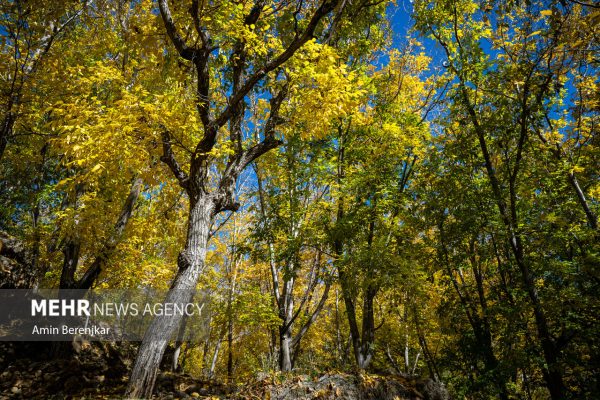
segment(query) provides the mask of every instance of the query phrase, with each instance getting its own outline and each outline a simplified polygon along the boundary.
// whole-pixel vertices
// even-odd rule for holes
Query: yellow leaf
[[[92,168],[91,172],[97,172],[102,166],[101,164],[97,164]]]
[[[539,13],[543,16],[551,16],[552,14],[552,10],[543,10]]]
[[[72,178],[66,178],[64,179],[63,179],[57,183],[57,187],[58,185],[59,187],[64,185],[68,183]]]

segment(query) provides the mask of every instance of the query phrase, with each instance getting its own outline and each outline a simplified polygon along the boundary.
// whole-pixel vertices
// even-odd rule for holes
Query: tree
[[[280,371],[291,371],[300,351],[300,342],[325,305],[333,280],[332,272],[327,270],[328,262],[320,246],[318,229],[313,222],[319,219],[318,214],[326,187],[311,166],[321,164],[318,143],[307,143],[296,135],[290,135],[284,147],[280,165],[266,167],[263,172],[256,169],[260,212],[257,229],[257,239],[266,242],[266,258],[271,270],[271,284],[274,301],[281,323],[278,328],[279,348],[278,362]],[[294,333],[293,327],[301,321],[301,327]],[[313,295],[317,298],[316,305],[311,309]],[[318,291],[319,286],[323,286],[322,293]],[[298,297],[299,283],[301,288]]]
[[[2,106],[0,119],[0,161],[3,156],[7,145],[13,138],[15,122],[23,111],[23,105],[27,106],[31,94],[30,85],[40,69],[40,65],[44,63],[55,42],[63,37],[65,33],[77,20],[83,13],[86,5],[84,1],[82,5],[63,3],[51,4],[35,1],[17,1],[3,3],[0,12],[2,16],[0,22],[3,32],[3,39],[0,54],[3,60],[2,64],[1,99]]]
[[[291,3],[277,7],[265,1],[257,1],[252,4],[214,3],[201,3],[193,0],[189,11],[190,29],[182,30],[175,20],[180,17],[178,13],[173,14],[166,0],[159,0],[158,5],[165,29],[176,51],[183,60],[192,63],[196,76],[195,99],[202,132],[192,151],[186,168],[182,168],[172,147],[173,133],[167,125],[163,127],[163,160],[169,167],[188,196],[189,206],[186,244],[178,258],[178,270],[165,302],[185,303],[190,300],[204,267],[210,228],[215,216],[224,211],[236,212],[239,207],[233,196],[237,180],[246,166],[268,151],[279,146],[281,142],[276,136],[276,127],[282,123],[280,110],[292,84],[280,77],[280,68],[314,37],[322,37],[327,31],[320,23],[335,10],[341,15],[341,2],[332,0],[315,3]],[[127,397],[151,396],[159,364],[169,339],[179,326],[180,318],[163,317],[155,319],[149,327],[139,350],[127,391]],[[246,107],[244,99],[264,81],[268,83],[270,111],[263,121],[262,141],[244,146],[242,127]],[[229,136],[226,162],[219,162],[214,151],[226,127]],[[211,84],[217,65],[223,57],[225,70],[215,85]],[[195,36],[197,41],[186,39]]]
[[[355,114],[338,125],[335,137],[334,158],[336,162],[335,179],[333,194],[335,214],[328,229],[330,245],[336,257],[336,265],[345,306],[356,364],[361,369],[366,369],[374,358],[375,332],[378,328],[375,322],[375,297],[380,290],[390,284],[400,269],[399,260],[403,252],[403,240],[400,232],[403,216],[401,212],[406,200],[405,191],[411,184],[418,160],[422,153],[427,134],[427,126],[423,122],[430,105],[428,101],[433,90],[432,83],[419,79],[419,74],[427,68],[428,58],[413,53],[416,43],[410,43],[403,52],[393,51],[389,52],[390,62],[386,67],[372,75],[373,85],[365,105],[363,114]],[[362,324],[358,322],[357,301],[362,298]]]
[[[569,283],[553,284],[565,276],[551,266],[555,263],[563,263],[572,258],[562,248],[567,243],[548,242],[543,247],[549,256],[545,258],[536,249],[543,241],[538,235],[540,228],[535,221],[539,221],[537,191],[546,192],[547,187],[539,184],[544,171],[544,158],[535,155],[536,135],[547,148],[551,130],[555,154],[575,143],[576,152],[590,148],[570,138],[571,134],[590,136],[587,118],[577,118],[577,124],[560,132],[560,127],[568,125],[564,100],[569,97],[563,86],[578,87],[585,79],[576,75],[568,76],[565,66],[575,59],[590,60],[568,44],[569,36],[564,29],[577,21],[587,23],[587,12],[580,5],[536,2],[524,4],[502,3],[492,6],[471,2],[456,1],[447,4],[420,2],[415,5],[418,29],[434,38],[442,46],[447,59],[446,64],[453,86],[449,96],[450,111],[444,122],[445,130],[457,136],[458,143],[476,154],[485,171],[489,192],[499,219],[494,226],[494,232],[509,252],[498,259],[515,265],[520,276],[520,287],[524,291],[535,322],[537,340],[544,358],[540,367],[551,397],[556,399],[565,397],[563,354],[575,332],[564,328],[562,317],[554,314],[549,286],[569,297]],[[595,215],[574,175],[575,171],[584,172],[585,168],[572,166],[571,172],[564,174],[572,188],[572,196],[577,199],[583,217],[590,229],[596,229]],[[552,182],[555,200],[565,201],[561,193],[564,185],[547,176],[544,184]],[[575,210],[563,202],[562,210],[571,214],[567,219],[580,230],[582,225],[574,220]],[[586,36],[581,42],[591,44],[592,38]],[[585,228],[585,237],[596,235]],[[462,158],[462,162],[471,165],[472,161]],[[478,145],[473,150],[471,139]],[[585,306],[576,313],[584,313]],[[561,115],[557,120],[550,115]],[[577,162],[575,158],[565,162]]]

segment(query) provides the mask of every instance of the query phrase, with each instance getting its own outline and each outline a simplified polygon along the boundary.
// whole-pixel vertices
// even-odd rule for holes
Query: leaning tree
[[[190,152],[187,165],[180,163],[176,147],[177,140],[168,126],[161,125],[163,155],[161,159],[169,168],[187,195],[189,206],[186,243],[178,257],[178,269],[165,300],[171,303],[185,303],[191,301],[199,279],[203,273],[211,226],[220,213],[228,211],[235,212],[240,206],[235,197],[235,189],[239,176],[247,166],[262,155],[282,144],[276,131],[278,126],[285,122],[280,110],[293,89],[288,72],[285,68],[293,57],[308,43],[325,43],[335,37],[336,30],[344,29],[344,19],[357,17],[376,5],[381,7],[386,1],[299,0],[295,1],[276,1],[262,0],[234,2],[192,0],[189,9],[182,8],[178,2],[171,7],[166,0],[158,0],[158,5],[168,38],[184,64],[192,66],[182,84],[194,84],[196,109],[200,125],[201,137]],[[181,323],[181,317],[156,316],[149,327],[141,344],[126,393],[128,397],[150,397],[162,356],[169,341]],[[252,141],[244,131],[245,120],[251,112],[246,101],[251,95],[264,101],[267,110],[262,118],[260,140]],[[227,155],[223,162],[223,148]]]

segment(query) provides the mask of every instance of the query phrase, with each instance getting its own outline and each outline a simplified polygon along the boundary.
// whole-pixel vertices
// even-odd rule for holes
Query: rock
[[[11,393],[15,394],[16,395],[21,394],[22,391],[21,388],[17,387],[18,386],[13,386],[11,389]]]
[[[307,377],[293,377],[282,382],[239,389],[241,395],[251,394],[259,398],[269,398],[273,400],[355,400],[359,399],[364,400],[451,400],[442,384],[427,380],[420,380],[416,377],[408,377],[397,375],[353,375],[341,373],[326,374],[312,380]]]
[[[187,393],[178,390],[178,391],[175,392],[175,396],[180,399],[186,399],[190,397]]]
[[[450,396],[446,388],[442,382],[436,381],[432,379],[428,379],[423,385],[419,387],[420,391],[423,393],[425,400],[450,400]]]
[[[191,395],[192,398],[199,398],[200,396],[201,395],[197,392],[192,392]]]

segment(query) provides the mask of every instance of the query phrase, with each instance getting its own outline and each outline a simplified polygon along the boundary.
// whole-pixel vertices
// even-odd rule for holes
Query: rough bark
[[[192,301],[198,279],[204,270],[209,235],[215,212],[215,204],[212,196],[204,196],[191,206],[188,224],[188,230],[185,248],[178,257],[178,271],[164,302],[176,304],[185,304]],[[126,398],[150,398],[152,393],[161,360],[165,350],[173,334],[180,325],[182,317],[158,315],[152,322],[146,331],[131,374],[130,383],[127,389]]]

